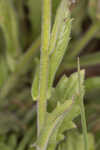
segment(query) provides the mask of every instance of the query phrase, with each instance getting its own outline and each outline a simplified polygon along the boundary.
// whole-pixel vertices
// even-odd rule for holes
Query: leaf
[[[52,113],[48,114],[47,118],[46,116],[45,129],[43,126],[43,128],[38,139],[37,140],[36,144],[35,144],[38,148],[42,150],[46,150],[49,140],[51,136],[55,130],[59,125],[59,122],[62,121],[64,116],[68,114],[66,113],[69,113],[72,105],[72,100],[68,100],[70,101],[67,101],[59,107],[56,108]]]
[[[80,150],[80,148],[81,146],[81,150],[84,150],[84,148],[83,135],[81,134],[77,131],[71,130],[73,131],[68,132],[67,134],[67,138],[60,144],[59,145],[58,150],[62,149],[61,150],[67,149],[68,150]],[[89,145],[88,150],[95,150],[94,138],[92,134],[90,133],[88,133],[88,135]]]
[[[3,150],[12,150],[11,147],[6,144],[2,142],[1,144],[0,142],[0,149]]]
[[[38,35],[40,32],[41,17],[41,3],[42,5],[41,0],[33,0],[35,1],[31,0],[28,0],[27,3],[29,10],[29,18],[31,22],[32,28],[32,32],[34,36],[34,37]]]
[[[47,150],[54,150],[55,149],[57,144],[61,141],[64,140],[65,137],[63,133],[65,129],[66,132],[68,130],[76,127],[74,123],[69,121],[68,123],[68,120],[66,124],[64,123],[66,121],[63,121],[63,122],[59,124],[61,125],[57,127],[59,128],[56,128],[49,141],[48,147]],[[63,119],[65,120],[67,119]]]
[[[8,69],[9,71],[8,67],[7,62],[6,62],[4,57],[0,57],[0,88],[3,87],[3,86],[5,82],[8,78]]]
[[[62,11],[63,9],[64,4],[62,1],[58,8],[56,12],[55,20],[53,26],[51,34],[50,41],[49,52],[50,54],[53,53],[54,49],[55,50],[57,39],[59,35],[59,31],[62,25],[62,24],[64,17],[64,12]]]
[[[64,139],[64,135],[63,135],[63,132],[67,131],[68,129],[75,128],[76,127],[75,124],[72,122],[74,118],[77,117],[80,113],[79,95],[78,95],[78,73],[74,73],[68,78],[64,75],[58,83],[56,87],[53,92],[54,92],[50,100],[49,100],[50,103],[49,103],[49,108],[51,106],[50,104],[52,104],[52,109],[51,110],[54,109],[54,107],[57,103],[59,104],[58,107],[60,107],[60,104],[59,103],[64,103],[65,100],[65,98],[72,98],[74,96],[73,100],[75,103],[74,105],[72,105],[72,108],[70,114],[67,115],[68,116],[63,119],[63,121],[61,121],[59,126],[58,129],[55,129],[56,131],[53,133],[52,137],[51,137],[49,142],[48,150],[51,149],[53,150],[55,146],[56,147],[57,143],[59,143],[62,140]],[[83,83],[84,83],[84,70],[81,71],[80,76],[83,89]],[[58,100],[59,100],[59,103],[58,103]],[[57,100],[57,98],[59,99]],[[56,104],[55,104],[56,101]]]
[[[88,146],[88,150],[95,150],[94,138],[92,134],[88,133],[88,139],[89,143]],[[76,146],[77,144],[76,149],[77,150],[78,150],[80,146],[83,150],[84,150],[84,144],[83,139],[83,135],[79,135],[78,139],[76,143],[77,143]]]
[[[61,127],[59,129],[59,133],[62,133],[70,129],[75,128],[76,128],[76,126],[74,122],[71,121],[67,122],[69,121],[65,118],[62,123]]]
[[[79,94],[78,80],[78,73],[76,72],[77,73],[73,73],[70,77],[67,83],[67,86],[66,91],[67,92],[63,93],[61,101],[63,102],[65,99],[68,99],[74,96],[77,96],[78,92]],[[80,81],[83,85],[84,81],[84,75],[85,71],[83,70],[81,70],[80,73]]]
[[[31,94],[34,101],[36,101],[38,99],[39,87],[39,69],[40,69],[38,65],[35,73],[35,75],[32,85]]]
[[[11,150],[14,150],[16,148],[17,144],[17,136],[14,134],[10,135],[10,136],[8,140],[8,144],[11,148]]]
[[[88,5],[88,13],[94,25],[95,24],[98,22],[100,24],[100,11],[99,7],[100,5],[100,1],[98,0],[89,0]],[[95,35],[97,38],[100,38],[100,32],[98,27],[98,30]],[[100,25],[99,25],[99,26],[100,26]]]
[[[63,20],[61,27],[59,31],[59,35],[58,37],[56,46],[54,51],[53,52],[50,57],[49,72],[49,84],[48,82],[49,90],[50,90],[52,86],[57,70],[62,60],[66,50],[68,43],[70,39],[71,25],[71,21],[68,8],[67,3],[64,2],[66,1],[62,1],[64,4],[63,10],[64,14],[63,15],[63,19],[67,18],[66,19],[66,21]]]
[[[97,4],[98,0],[89,0],[88,7],[88,12],[93,21],[96,21],[97,19]]]
[[[8,64],[11,70],[14,71],[15,65],[16,65],[16,61],[17,61],[21,53],[21,52],[18,34],[18,22],[16,13],[12,4],[12,1],[10,0],[0,0],[0,25],[3,31],[6,42],[6,54],[8,62]]]
[[[73,104],[71,109],[70,113],[69,113],[65,116],[63,120],[61,120],[59,127],[57,131],[58,132],[53,132],[53,135],[51,136],[55,137],[56,140],[55,143],[51,143],[51,145],[55,145],[55,146],[62,140],[64,140],[64,137],[63,132],[64,132],[72,128],[75,128],[76,127],[74,123],[72,122],[74,118],[75,119],[80,113],[80,108],[79,103],[78,105],[76,100],[75,104]]]
[[[72,97],[75,93],[74,101],[73,99],[74,103],[72,106],[70,111],[68,112],[71,112],[66,114],[66,115],[61,118],[60,119],[57,123],[59,124],[54,126],[57,126],[55,127],[53,132],[50,139],[48,140],[49,142],[49,146],[47,146],[53,149],[53,147],[55,147],[59,140],[60,141],[63,137],[63,132],[69,129],[69,124],[70,126],[71,124],[70,128],[75,127],[75,126],[72,122],[74,118],[78,116],[80,113],[79,94],[78,96],[78,92],[77,94],[78,90],[78,73],[74,73],[69,79],[67,77],[63,76],[62,80],[61,78],[62,83],[60,81],[59,84],[57,86],[58,89],[63,87],[63,88],[67,87],[67,92],[66,97],[70,97],[70,96]],[[51,118],[47,117],[49,118],[48,123],[49,121],[49,123],[51,127],[51,123],[50,124],[49,119],[51,121],[51,119],[53,123],[60,115],[64,110],[66,106],[67,103],[69,103],[69,100],[65,100],[65,102],[61,102],[64,104],[59,104],[59,102],[56,108],[55,108],[53,112],[50,113]],[[84,78],[84,70],[82,70],[81,73],[81,82],[83,86]],[[52,143],[52,141],[55,141],[55,143]],[[64,80],[66,84],[63,84],[64,82]],[[72,90],[73,88],[75,89],[74,90]],[[47,131],[46,127],[45,130]],[[75,86],[75,88],[74,88],[74,84]],[[44,138],[42,137],[41,137],[42,139]],[[71,93],[71,89],[72,91]],[[59,91],[60,93],[60,90]],[[65,92],[66,94],[66,91]],[[57,138],[59,139],[56,139]]]
[[[75,7],[73,7],[72,12],[72,18],[74,18],[72,29],[72,34],[77,37],[82,33],[82,27],[81,29],[82,23],[82,22],[84,19],[86,15],[87,12],[87,4],[88,6],[87,2],[88,4],[87,0],[82,0],[77,2],[77,0],[76,1]],[[73,49],[75,47],[72,47],[72,51]],[[73,46],[73,44],[70,45]],[[70,54],[70,49],[69,52]],[[86,11],[84,11],[85,9]]]
[[[57,85],[55,89],[53,89],[52,95],[50,99],[49,100],[49,111],[50,111],[55,108],[55,105],[56,107],[58,100],[61,104],[62,103],[67,99],[76,99],[78,92],[79,94],[78,88],[79,90],[78,85],[78,73],[76,72],[77,73],[73,73],[69,78],[64,75],[60,80]],[[82,84],[84,81],[84,70],[81,70],[80,74],[81,82]]]
[[[26,146],[30,141],[32,138],[34,132],[32,131],[34,131],[34,127],[31,127],[25,134],[18,147],[17,150],[24,150]]]

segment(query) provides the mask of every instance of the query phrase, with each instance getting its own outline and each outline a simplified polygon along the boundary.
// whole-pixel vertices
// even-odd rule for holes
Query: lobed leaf
[[[50,105],[49,110],[50,111],[56,106],[58,101],[61,103],[62,103],[67,99],[72,99],[70,98],[76,99],[78,92],[79,94],[78,87],[78,73],[76,72],[77,73],[73,73],[69,78],[64,75],[60,80],[57,85],[55,89],[53,89],[52,95],[50,99],[49,100],[49,107]],[[81,82],[82,84],[84,81],[84,70],[81,70],[80,74]]]
[[[39,148],[37,149],[46,150],[49,140],[55,130],[59,125],[59,122],[62,121],[64,116],[68,113],[69,113],[72,105],[72,100],[68,100],[70,101],[67,101],[59,107],[56,108],[52,113],[47,115],[45,123],[45,129],[43,126],[43,130],[42,128],[39,138],[37,139],[36,146]]]

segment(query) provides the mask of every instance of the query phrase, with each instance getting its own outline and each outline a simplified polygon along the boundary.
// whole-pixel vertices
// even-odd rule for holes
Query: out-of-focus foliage
[[[31,90],[33,79],[35,75],[39,61],[36,62],[36,59],[39,59],[40,52],[39,49],[40,45],[41,25],[41,7],[42,3],[41,0],[19,0],[0,0],[0,149],[5,150],[34,150],[29,146],[36,141],[36,107],[37,101],[32,101]],[[57,105],[57,101],[59,98],[62,106],[66,98],[67,99],[73,99],[73,94],[77,95],[77,86],[76,78],[72,77],[78,75],[74,73],[69,78],[68,75],[77,69],[76,56],[80,56],[80,61],[81,67],[86,69],[85,92],[85,98],[86,114],[88,131],[90,132],[89,137],[90,146],[93,145],[90,150],[100,150],[100,76],[100,35],[100,0],[76,0],[76,4],[71,4],[70,8],[72,19],[73,17],[72,26],[71,39],[63,60],[62,63],[57,72],[56,73],[56,69],[59,61],[55,54],[53,57],[52,49],[50,54],[52,62],[52,57],[58,61],[50,68],[54,67],[53,72],[56,76],[54,84],[52,89],[48,96],[48,112],[53,112],[51,111],[59,105],[59,101]],[[83,147],[82,137],[81,133],[75,131],[70,128],[71,131],[66,131],[69,127],[81,129],[79,118],[73,123],[71,119],[66,129],[60,129],[60,133],[57,140],[61,142],[61,144],[59,143],[57,148],[64,150],[69,145],[68,150],[72,149],[71,148],[71,142],[77,138],[77,142],[74,144]],[[57,8],[61,0],[52,0],[52,23],[53,25],[56,12]],[[49,144],[51,149],[56,144],[52,142],[55,138],[55,135],[53,135]],[[36,93],[35,93],[34,87],[32,92],[37,96],[37,90]],[[65,17],[63,21],[68,21]],[[77,107],[75,117],[77,116]],[[68,121],[64,120],[65,124]],[[67,74],[67,78],[65,75],[62,74]],[[63,138],[65,134],[66,138]],[[62,78],[59,80],[60,76]],[[74,145],[74,150],[76,150]],[[52,97],[49,96],[52,94]]]
[[[76,131],[70,131],[69,133],[68,131],[67,138],[58,146],[58,150],[66,150],[64,149],[73,150],[80,150],[81,147],[81,150],[84,150],[84,146],[83,139],[82,135]],[[94,138],[92,134],[88,134],[88,138],[89,142],[88,150],[95,150],[95,147]]]

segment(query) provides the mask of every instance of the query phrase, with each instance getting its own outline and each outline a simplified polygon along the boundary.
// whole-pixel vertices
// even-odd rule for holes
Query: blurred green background
[[[35,70],[38,63],[40,53],[39,48],[40,48],[41,22],[41,10],[42,0],[0,0],[0,149],[5,150],[28,150],[29,146],[35,140],[36,136],[36,102],[33,102],[31,94],[31,88]],[[92,133],[92,138],[94,138],[95,148],[92,150],[100,150],[100,0],[76,0],[75,4],[71,4],[70,10],[73,20],[71,38],[69,46],[59,70],[57,73],[54,85],[55,86],[62,75],[65,74],[68,76],[77,69],[77,56],[80,56],[80,60],[81,68],[85,68],[86,72],[85,89],[85,103],[87,123],[88,132]],[[52,0],[52,25],[55,16],[56,10],[60,0]],[[79,129],[81,129],[79,119],[76,120]],[[76,138],[78,133],[74,133]]]

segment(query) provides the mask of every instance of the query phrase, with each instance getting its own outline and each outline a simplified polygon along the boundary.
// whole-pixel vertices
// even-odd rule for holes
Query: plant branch
[[[43,0],[42,21],[42,40],[41,49],[40,66],[40,77],[39,88],[39,92],[38,109],[38,134],[39,134],[44,122],[46,113],[46,103],[47,97],[48,81],[48,69],[49,55],[49,50],[48,52],[50,37],[51,19],[51,0]]]

